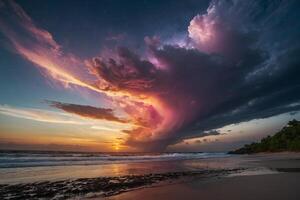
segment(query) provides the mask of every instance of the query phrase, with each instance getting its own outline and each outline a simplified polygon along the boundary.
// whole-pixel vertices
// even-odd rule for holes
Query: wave
[[[146,162],[153,161],[162,161],[183,160],[196,159],[217,158],[231,156],[226,153],[164,153],[156,154],[126,153],[113,153],[109,154],[105,153],[66,153],[58,152],[52,153],[48,152],[44,153],[39,153],[30,152],[26,153],[22,152],[23,153],[11,152],[13,153],[5,152],[0,152],[0,168],[32,167],[51,166],[89,165],[96,165],[118,163]]]

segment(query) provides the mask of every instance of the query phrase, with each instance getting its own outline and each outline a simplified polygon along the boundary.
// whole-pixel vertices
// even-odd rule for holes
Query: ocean
[[[92,153],[70,152],[49,152],[27,151],[0,151],[0,199],[101,199],[104,197],[109,197],[140,188],[176,184],[191,183],[197,180],[205,180],[212,179],[216,180],[222,177],[246,176],[279,173],[263,165],[259,162],[259,156],[251,156],[233,155],[225,153],[207,153],[203,152],[193,153]]]
[[[8,168],[29,167],[52,166],[59,166],[82,165],[95,165],[112,164],[121,163],[144,162],[167,161],[182,160],[199,159],[214,158],[227,157],[230,155],[226,153],[80,153],[58,152],[0,152],[0,168]]]
[[[41,181],[48,181],[68,179],[97,177],[106,176],[114,176],[131,175],[155,173],[162,173],[176,171],[186,171],[204,169],[227,168],[232,166],[233,162],[228,162],[227,158],[233,156],[226,153],[92,153],[70,152],[49,152],[27,151],[2,151],[0,154],[0,184],[7,183],[23,183]]]

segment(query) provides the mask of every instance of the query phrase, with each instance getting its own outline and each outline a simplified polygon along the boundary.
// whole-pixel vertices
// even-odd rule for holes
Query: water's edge
[[[41,198],[52,199],[66,199],[79,196],[83,198],[98,197],[105,197],[114,195],[140,188],[152,185],[156,185],[162,183],[191,179],[211,178],[212,177],[228,175],[232,173],[238,173],[245,169],[222,169],[218,170],[206,170],[196,171],[174,172],[154,174],[138,175],[111,177],[85,178],[71,180],[57,181],[48,181],[20,184],[0,184],[0,199],[37,199]]]

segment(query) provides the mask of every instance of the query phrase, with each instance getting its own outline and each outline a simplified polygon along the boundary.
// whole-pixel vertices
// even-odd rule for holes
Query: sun
[[[113,146],[114,150],[116,151],[120,150],[120,144],[119,143],[115,143]]]

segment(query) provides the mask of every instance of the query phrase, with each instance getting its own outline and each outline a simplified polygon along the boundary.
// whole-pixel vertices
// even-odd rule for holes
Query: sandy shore
[[[241,156],[244,160],[244,164],[259,169],[259,168],[270,169],[275,173],[269,173],[268,171],[255,173],[242,172],[241,174],[235,174],[232,176],[218,177],[206,179],[200,179],[188,182],[167,185],[156,187],[142,189],[129,192],[106,198],[108,200],[123,200],[140,199],[147,200],[162,199],[169,200],[190,199],[188,200],[199,199],[221,200],[228,199],[233,200],[241,199],[246,200],[251,199],[260,200],[281,200],[285,199],[292,200],[300,200],[300,192],[299,188],[300,184],[300,153],[280,153],[278,154],[262,154],[246,156]]]
[[[242,169],[221,169],[217,170],[188,171],[184,172],[174,172],[150,174],[138,175],[133,175],[113,177],[83,178],[77,179],[69,179],[61,181],[48,181],[28,183],[10,184],[0,184],[0,199],[8,200],[19,199],[72,199],[74,198],[79,199],[111,196],[130,191],[136,189],[154,185],[157,186],[159,185],[185,181],[189,181],[193,179],[198,179],[209,178],[228,175],[230,174],[237,173]]]
[[[114,200],[129,200],[135,199],[152,200],[157,199],[174,200],[187,199],[191,200],[195,199],[226,200],[226,199],[235,200],[241,199],[246,200],[250,199],[273,200],[299,200],[300,196],[299,186],[300,174],[288,173],[282,174],[274,174],[254,176],[233,177],[229,178],[222,178],[218,180],[196,181],[188,183],[149,188],[144,189],[121,194],[107,199]]]

